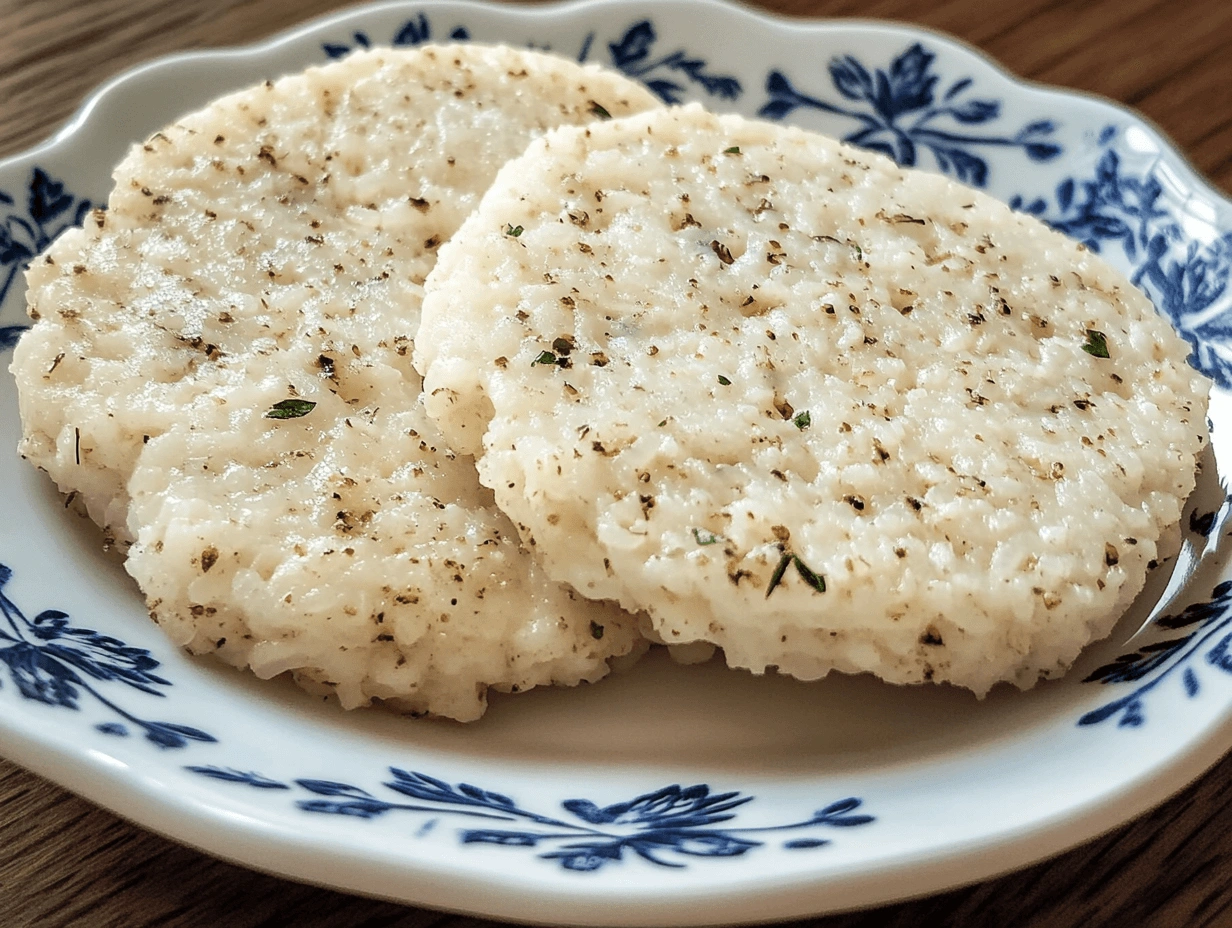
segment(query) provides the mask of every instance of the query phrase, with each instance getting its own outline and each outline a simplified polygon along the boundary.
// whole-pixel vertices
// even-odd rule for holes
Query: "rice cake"
[[[1035,220],[964,186],[804,131],[685,107],[550,133],[505,167],[430,274],[416,351],[428,409],[455,448],[479,454],[479,475],[554,577],[591,596],[646,609],[664,642],[720,644],[730,665],[812,679],[837,671],[870,671],[891,682],[948,681],[982,693],[1003,679],[1024,687],[1064,671],[1090,639],[1106,635],[1175,531],[1205,436],[1206,382],[1186,364],[1187,346],[1135,288],[1101,259]]]
[[[146,592],[153,614],[193,651],[213,651],[266,677],[288,669],[337,692],[347,707],[381,696],[414,711],[470,719],[482,713],[487,684],[510,689],[600,677],[608,658],[636,647],[636,621],[613,607],[581,603],[542,576],[477,481],[471,461],[455,456],[422,415],[419,379],[407,356],[418,324],[423,282],[443,241],[460,225],[501,165],[546,128],[657,106],[650,92],[619,75],[534,52],[463,45],[370,51],[223,98],[136,145],[117,170],[108,207],[59,239],[29,270],[29,310],[36,322],[13,358],[23,422],[22,453],[78,499],[114,542],[130,549],[129,568]],[[295,421],[266,418],[283,401],[308,413]]]

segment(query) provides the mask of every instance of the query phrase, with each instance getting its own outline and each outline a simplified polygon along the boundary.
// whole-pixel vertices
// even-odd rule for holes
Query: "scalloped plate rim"
[[[771,905],[728,919],[734,922],[780,919],[890,902],[976,882],[1053,855],[1103,834],[1165,801],[1216,763],[1232,742],[1232,703],[1227,703],[1216,722],[1166,763],[1085,804],[1075,813],[1010,834],[998,833],[950,847],[943,856],[919,852],[884,858],[875,866],[830,867],[824,874],[783,878],[771,885],[749,888],[736,873],[730,892],[740,899],[722,898],[725,909],[744,909],[739,900],[763,894]],[[100,752],[76,748],[63,737],[41,738],[2,719],[0,727],[18,739],[4,746],[4,753],[40,775],[169,838],[262,871],[353,892],[403,901],[408,897],[271,865],[259,856],[264,847],[285,852],[295,836],[271,822],[250,819],[243,825],[259,842],[250,854],[236,853],[224,846],[237,816],[193,796],[176,796],[171,783],[154,775],[120,769]],[[389,11],[463,6],[482,14],[496,11],[536,19],[618,6],[617,0],[574,0],[534,6],[488,4],[474,0],[440,3],[430,0],[390,0],[325,14],[251,44],[174,53],[125,69],[94,90],[61,128],[37,145],[0,159],[0,173],[69,147],[104,99],[153,73],[193,64],[258,58],[305,37]],[[439,899],[418,890],[416,903],[472,914],[533,921],[550,896],[556,922],[577,919],[586,924],[657,924],[666,916],[676,924],[713,924],[692,911],[700,895],[715,903],[712,887],[683,888],[678,898],[602,898],[611,889],[595,886],[536,888],[536,899],[522,899],[512,906],[506,894],[518,890],[517,868],[511,868],[509,886],[494,887],[490,874],[472,878],[465,866],[443,859],[424,864],[414,878],[475,879],[468,892],[478,899],[492,898],[494,905],[458,906],[447,901],[459,894],[448,889]],[[1232,202],[1194,167],[1167,134],[1137,111],[1096,94],[1074,91],[1020,78],[974,46],[925,26],[868,19],[799,19],[769,14],[729,0],[676,0],[671,6],[718,7],[788,32],[825,32],[835,28],[870,29],[912,37],[923,35],[981,61],[1014,86],[1063,101],[1081,99],[1102,106],[1147,129],[1171,164],[1184,170],[1183,180],[1225,212],[1232,211]],[[175,812],[187,812],[210,824],[217,841],[185,837],[168,823]],[[617,901],[621,908],[619,921],[604,916],[602,910]],[[957,870],[967,862],[975,869],[939,878],[932,870]],[[822,902],[805,897],[823,892],[831,897]],[[307,853],[325,840],[312,835]],[[892,891],[878,884],[894,878]]]

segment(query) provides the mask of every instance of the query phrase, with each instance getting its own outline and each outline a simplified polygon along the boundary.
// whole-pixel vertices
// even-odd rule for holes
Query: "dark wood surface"
[[[328,928],[396,928],[485,926],[492,923],[367,900],[291,883],[231,866],[142,831],[4,761],[0,761],[0,928],[145,928],[150,925],[183,928]],[[982,49],[1021,76],[1105,95],[1142,111],[1168,134],[1214,184],[1227,192],[1232,180],[1232,1],[1212,0],[776,0],[759,5],[790,15],[887,17],[951,32]],[[903,928],[918,926],[1052,928],[1232,926],[1232,756],[1148,816],[1058,858],[992,881],[912,902],[798,923],[823,928]],[[53,133],[92,88],[121,70],[163,53],[195,47],[247,43],[344,4],[321,0],[0,0],[0,157],[19,151]]]

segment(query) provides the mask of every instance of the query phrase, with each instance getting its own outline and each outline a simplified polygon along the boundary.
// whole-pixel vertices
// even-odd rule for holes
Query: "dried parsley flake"
[[[1098,330],[1088,329],[1085,331],[1086,337],[1086,341],[1082,346],[1083,350],[1094,357],[1106,359],[1110,358],[1106,336]]]
[[[557,362],[557,357],[554,353],[544,350],[531,362],[531,366],[534,366],[538,364],[551,365],[555,365]]]
[[[610,112],[597,102],[591,100],[591,104],[589,112],[600,119],[606,120],[612,118]]]
[[[280,420],[300,418],[306,415],[316,407],[316,402],[299,399],[286,399],[275,404],[264,414],[265,418]]]
[[[741,150],[738,146],[734,146],[724,150],[724,154],[741,154]]]
[[[692,533],[698,545],[707,546],[719,543],[722,540],[721,537],[711,532],[701,532],[696,528],[692,528]]]
[[[504,233],[507,235],[516,238],[520,236],[524,230],[523,225],[514,226],[508,223]]]
[[[719,384],[726,386],[731,385],[732,381],[723,375],[718,375],[717,379]]]
[[[808,429],[811,424],[811,417],[808,410],[804,410],[795,416],[792,421],[798,429],[802,431]]]

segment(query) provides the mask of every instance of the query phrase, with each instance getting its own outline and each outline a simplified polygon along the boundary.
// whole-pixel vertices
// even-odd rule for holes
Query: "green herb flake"
[[[721,537],[711,532],[700,532],[697,528],[693,528],[692,533],[698,545],[705,546],[713,545],[718,543],[722,540]]]
[[[854,250],[857,261],[863,261],[864,255],[862,248],[857,244],[851,242],[851,246]]]
[[[1106,336],[1098,330],[1088,329],[1085,331],[1086,337],[1086,341],[1082,346],[1083,350],[1094,357],[1106,359],[1110,358]]]
[[[814,572],[797,556],[792,555],[792,559],[799,574],[804,581],[811,587],[818,592],[826,593],[826,585],[824,577],[819,575]]]
[[[665,418],[658,423],[658,427],[662,427],[666,425],[668,420]]]
[[[783,553],[771,577],[765,596],[768,598],[781,582],[788,567],[791,563],[794,556],[787,553]]]
[[[798,429],[802,431],[808,429],[811,424],[811,418],[809,410],[804,410],[795,416],[792,421]]]
[[[275,404],[264,414],[265,418],[280,420],[300,418],[306,415],[316,407],[316,402],[299,399],[286,399]]]
[[[722,385],[727,386],[731,385],[732,381],[723,375],[718,375],[717,379],[719,384]]]
[[[724,154],[730,154],[737,155],[742,154],[741,150],[738,146],[734,146],[724,150]]]
[[[574,345],[573,340],[567,337],[558,337],[552,342],[552,346],[557,355],[566,356],[572,352]]]
[[[516,238],[523,233],[524,229],[522,225],[514,226],[511,224],[507,224],[505,231],[505,235]]]
[[[544,350],[531,363],[531,367],[539,364],[548,365],[553,365],[557,363],[557,358],[554,353]]]
[[[826,583],[824,577],[814,572],[796,555],[784,552],[781,556],[769,583],[766,594],[767,599],[782,581],[789,566],[793,564],[801,578],[814,590],[822,593],[826,592]]]
[[[610,112],[604,107],[597,102],[591,100],[591,104],[589,112],[600,119],[607,120],[612,118]]]

